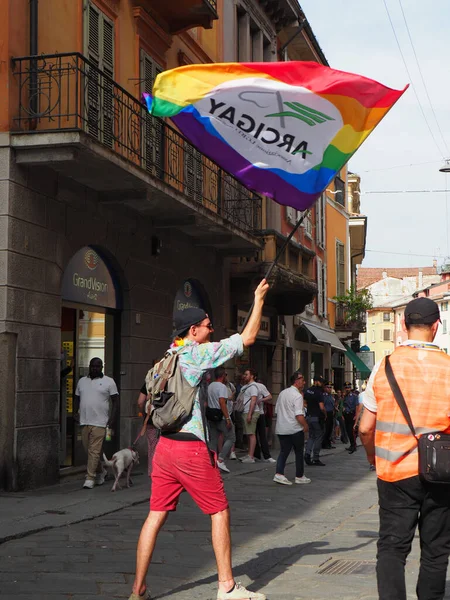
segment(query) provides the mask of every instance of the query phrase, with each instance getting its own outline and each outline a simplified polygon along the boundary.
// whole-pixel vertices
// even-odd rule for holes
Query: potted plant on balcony
[[[337,304],[337,319],[343,325],[349,326],[353,324],[364,322],[366,311],[373,307],[373,299],[370,290],[365,289],[357,290],[355,286],[351,286],[347,291],[345,295],[337,296],[333,298]]]

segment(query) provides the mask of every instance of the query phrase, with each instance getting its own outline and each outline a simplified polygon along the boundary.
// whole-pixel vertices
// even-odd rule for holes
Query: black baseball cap
[[[430,325],[441,319],[438,305],[431,299],[424,297],[419,297],[409,302],[405,308],[404,315],[406,325]]]
[[[316,382],[318,381],[319,382],[323,384],[324,382],[324,378],[322,376],[316,375],[318,376],[314,376],[313,381]]]
[[[181,312],[176,315],[174,319],[174,335],[177,336],[183,333],[188,330],[191,326],[201,322],[208,317],[207,313],[203,309],[197,308],[187,308]]]

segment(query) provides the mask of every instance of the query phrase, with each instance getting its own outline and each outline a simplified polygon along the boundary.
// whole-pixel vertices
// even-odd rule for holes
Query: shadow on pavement
[[[372,539],[368,541],[351,547],[337,548],[330,548],[328,542],[322,542],[318,541],[309,543],[302,544],[292,547],[283,547],[275,548],[258,553],[256,557],[233,567],[233,575],[236,580],[245,575],[255,581],[255,584],[248,587],[259,589],[263,588],[275,578],[280,577],[287,568],[301,557],[306,556],[344,552],[352,550],[358,550],[372,543]],[[217,583],[217,574],[191,582],[182,585],[172,589],[168,592],[154,596],[154,600],[159,600],[181,592],[185,592],[200,586]],[[271,572],[273,567],[282,564],[286,569],[278,568],[276,572]],[[359,532],[366,534],[367,532]]]

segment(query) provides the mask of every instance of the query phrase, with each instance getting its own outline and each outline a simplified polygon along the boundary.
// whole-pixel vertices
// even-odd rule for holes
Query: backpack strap
[[[390,356],[387,356],[385,360],[385,370],[387,378],[395,399],[410,429],[414,437],[418,440],[413,423],[402,392],[401,391],[391,366],[390,361]]]
[[[208,433],[205,414],[208,395],[207,388],[207,384],[205,374],[200,382],[199,391],[199,398],[200,410],[202,419],[203,431],[204,429],[205,442],[212,466],[215,467],[214,454],[209,447],[208,440]]]

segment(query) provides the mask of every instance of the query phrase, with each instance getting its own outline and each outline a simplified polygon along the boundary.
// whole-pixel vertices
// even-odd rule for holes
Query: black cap
[[[203,309],[197,308],[188,308],[183,311],[177,314],[174,319],[174,334],[177,336],[183,333],[188,330],[191,326],[201,322],[208,317],[207,313]]]
[[[351,387],[353,387],[351,382],[345,382],[344,387],[348,388],[347,387],[353,388]]]
[[[409,302],[405,308],[404,315],[406,325],[418,325],[422,324],[426,325],[430,325],[441,319],[438,305],[431,299],[423,297],[419,297]]]
[[[318,381],[319,382],[323,384],[324,382],[324,378],[322,376],[316,375],[318,376],[314,376],[313,381],[316,382]]]

